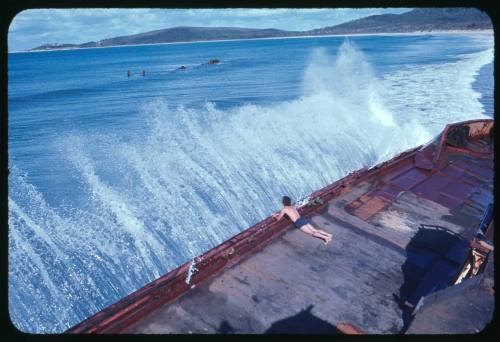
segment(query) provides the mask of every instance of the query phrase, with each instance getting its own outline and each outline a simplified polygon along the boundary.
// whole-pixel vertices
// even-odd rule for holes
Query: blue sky
[[[9,51],[26,50],[47,43],[81,43],[119,36],[140,33],[159,29],[182,26],[233,27],[264,28],[274,28],[288,30],[306,30],[339,24],[348,21],[371,15],[389,13],[399,14],[411,10],[406,8],[394,8],[390,9],[376,8],[350,9],[346,8],[332,9],[289,9],[280,9],[33,9],[20,12],[13,20],[9,28],[8,39]]]

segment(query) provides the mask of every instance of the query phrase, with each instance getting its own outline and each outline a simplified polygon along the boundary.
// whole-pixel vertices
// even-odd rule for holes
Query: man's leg
[[[317,230],[309,224],[307,224],[303,226],[299,229],[303,232],[314,237],[319,238],[325,241],[326,242],[330,241],[329,240],[327,237],[317,232]]]
[[[314,227],[310,224],[307,224],[308,228],[312,231],[316,233],[316,235],[318,235],[322,236],[323,239],[328,242],[329,241],[331,240],[332,236],[332,234],[330,234],[322,230],[318,229]]]
[[[327,237],[328,240],[331,240],[332,238],[332,234],[326,232],[321,230],[318,230],[320,233]]]

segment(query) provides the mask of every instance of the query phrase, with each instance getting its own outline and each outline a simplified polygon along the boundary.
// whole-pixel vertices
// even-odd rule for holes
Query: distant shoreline
[[[253,40],[265,40],[288,39],[297,39],[339,37],[364,36],[401,36],[424,35],[465,34],[493,34],[495,30],[489,29],[487,30],[452,30],[442,31],[438,30],[434,31],[395,32],[365,33],[332,34],[324,35],[302,35],[298,36],[276,37],[254,38],[228,39],[210,40],[187,41],[156,43],[119,45],[107,46],[85,47],[80,48],[76,47],[56,49],[38,50],[26,50],[7,52],[10,53],[33,53],[57,51],[79,50],[111,48],[118,48],[138,46],[168,45],[177,44],[205,43],[220,42],[248,41]]]

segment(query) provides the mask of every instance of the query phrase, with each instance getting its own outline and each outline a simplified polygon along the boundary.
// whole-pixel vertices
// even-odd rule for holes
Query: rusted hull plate
[[[383,210],[404,191],[410,191],[421,197],[438,203],[450,209],[454,209],[466,202],[475,194],[475,188],[486,182],[491,182],[493,178],[493,151],[488,140],[490,130],[493,126],[493,120],[480,121],[476,120],[453,125],[448,125],[443,133],[433,142],[426,145],[416,152],[413,159],[407,159],[388,168],[381,172],[382,176],[380,181],[369,191],[345,206],[347,211],[365,221],[377,213]],[[469,127],[468,148],[454,148],[446,144],[447,134],[458,127]],[[478,159],[478,150],[483,151]]]
[[[428,177],[429,171],[422,170],[417,168],[413,168],[400,176],[395,178],[390,182],[396,185],[405,190],[409,190],[421,182]]]

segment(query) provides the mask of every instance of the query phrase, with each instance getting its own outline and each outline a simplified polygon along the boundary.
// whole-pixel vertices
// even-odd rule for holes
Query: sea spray
[[[307,97],[315,98],[314,102],[320,104],[310,108],[323,109],[320,126],[331,130],[334,135],[345,132],[354,137],[354,142],[338,139],[333,136],[328,138],[342,145],[355,146],[360,150],[372,149],[372,160],[365,160],[365,164],[372,164],[387,159],[396,153],[425,142],[432,137],[424,126],[420,124],[416,117],[403,121],[396,122],[395,116],[386,102],[388,90],[386,84],[377,77],[374,69],[360,49],[351,41],[345,40],[335,58],[328,56],[323,49],[317,49],[313,51],[309,65],[306,69],[302,88]],[[327,132],[321,132],[326,136]]]
[[[494,54],[492,49],[486,49],[476,53],[460,56],[460,63],[444,63],[437,66],[432,64],[416,67],[404,68],[396,72],[384,75],[382,80],[386,87],[386,97],[392,100],[387,104],[392,111],[398,110],[397,120],[399,123],[412,122],[418,122],[430,132],[433,136],[439,132],[451,121],[455,122],[474,119],[487,118],[486,112],[480,101],[482,95],[472,87],[474,80],[482,66],[493,62]]]

